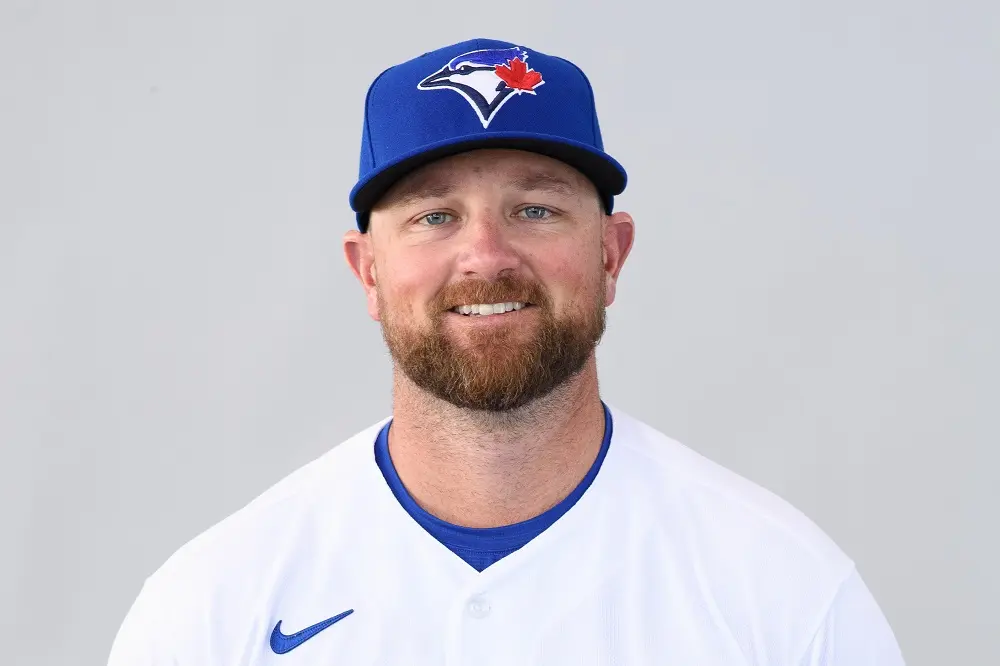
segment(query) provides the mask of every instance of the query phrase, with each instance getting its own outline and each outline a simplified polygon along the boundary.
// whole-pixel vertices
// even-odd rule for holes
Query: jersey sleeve
[[[858,572],[854,571],[842,584],[834,601],[797,666],[904,666],[904,661],[894,635],[885,617]]]

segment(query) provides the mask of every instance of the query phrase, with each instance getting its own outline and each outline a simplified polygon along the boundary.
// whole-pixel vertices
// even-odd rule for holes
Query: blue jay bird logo
[[[541,73],[527,66],[528,52],[520,46],[509,48],[476,50],[456,56],[441,69],[422,80],[416,87],[421,90],[449,89],[461,94],[475,110],[485,129],[506,101],[516,95],[526,93],[534,95],[536,88],[544,83]]]

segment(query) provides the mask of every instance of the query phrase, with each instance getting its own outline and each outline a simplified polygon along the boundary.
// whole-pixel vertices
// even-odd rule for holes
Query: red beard
[[[395,363],[417,386],[458,407],[493,412],[513,410],[543,397],[578,373],[592,354],[605,330],[605,311],[603,296],[572,315],[557,320],[553,313],[550,300],[538,284],[519,278],[505,276],[492,282],[470,281],[451,285],[442,291],[430,306],[430,311],[436,314],[430,330],[420,330],[397,321],[378,294],[383,336]],[[521,333],[502,327],[474,331],[468,345],[457,345],[444,330],[449,309],[464,303],[529,302],[540,320],[537,332],[525,342]]]

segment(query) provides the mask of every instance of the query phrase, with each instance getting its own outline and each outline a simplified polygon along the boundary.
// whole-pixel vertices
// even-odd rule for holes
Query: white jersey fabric
[[[409,665],[482,666],[519,665],[896,666],[904,663],[890,628],[849,558],[819,529],[786,502],[612,407],[613,429],[609,452],[593,484],[570,510],[530,543],[479,573],[421,528],[405,511],[387,485],[374,459],[374,441],[384,421],[367,429],[280,482],[239,511],[186,544],[148,578],[119,631],[111,652],[109,666]],[[354,611],[286,653],[275,653],[270,640],[278,621],[287,636],[348,611]]]

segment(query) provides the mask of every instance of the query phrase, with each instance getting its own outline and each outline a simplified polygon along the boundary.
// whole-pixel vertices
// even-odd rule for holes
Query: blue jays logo
[[[535,89],[544,83],[541,73],[531,69],[526,63],[529,54],[521,46],[502,49],[489,49],[473,51],[455,57],[440,70],[421,81],[417,86],[419,90],[449,89],[461,94],[471,105],[481,120],[483,127],[487,128],[492,119],[507,100],[522,93],[535,94]]]

